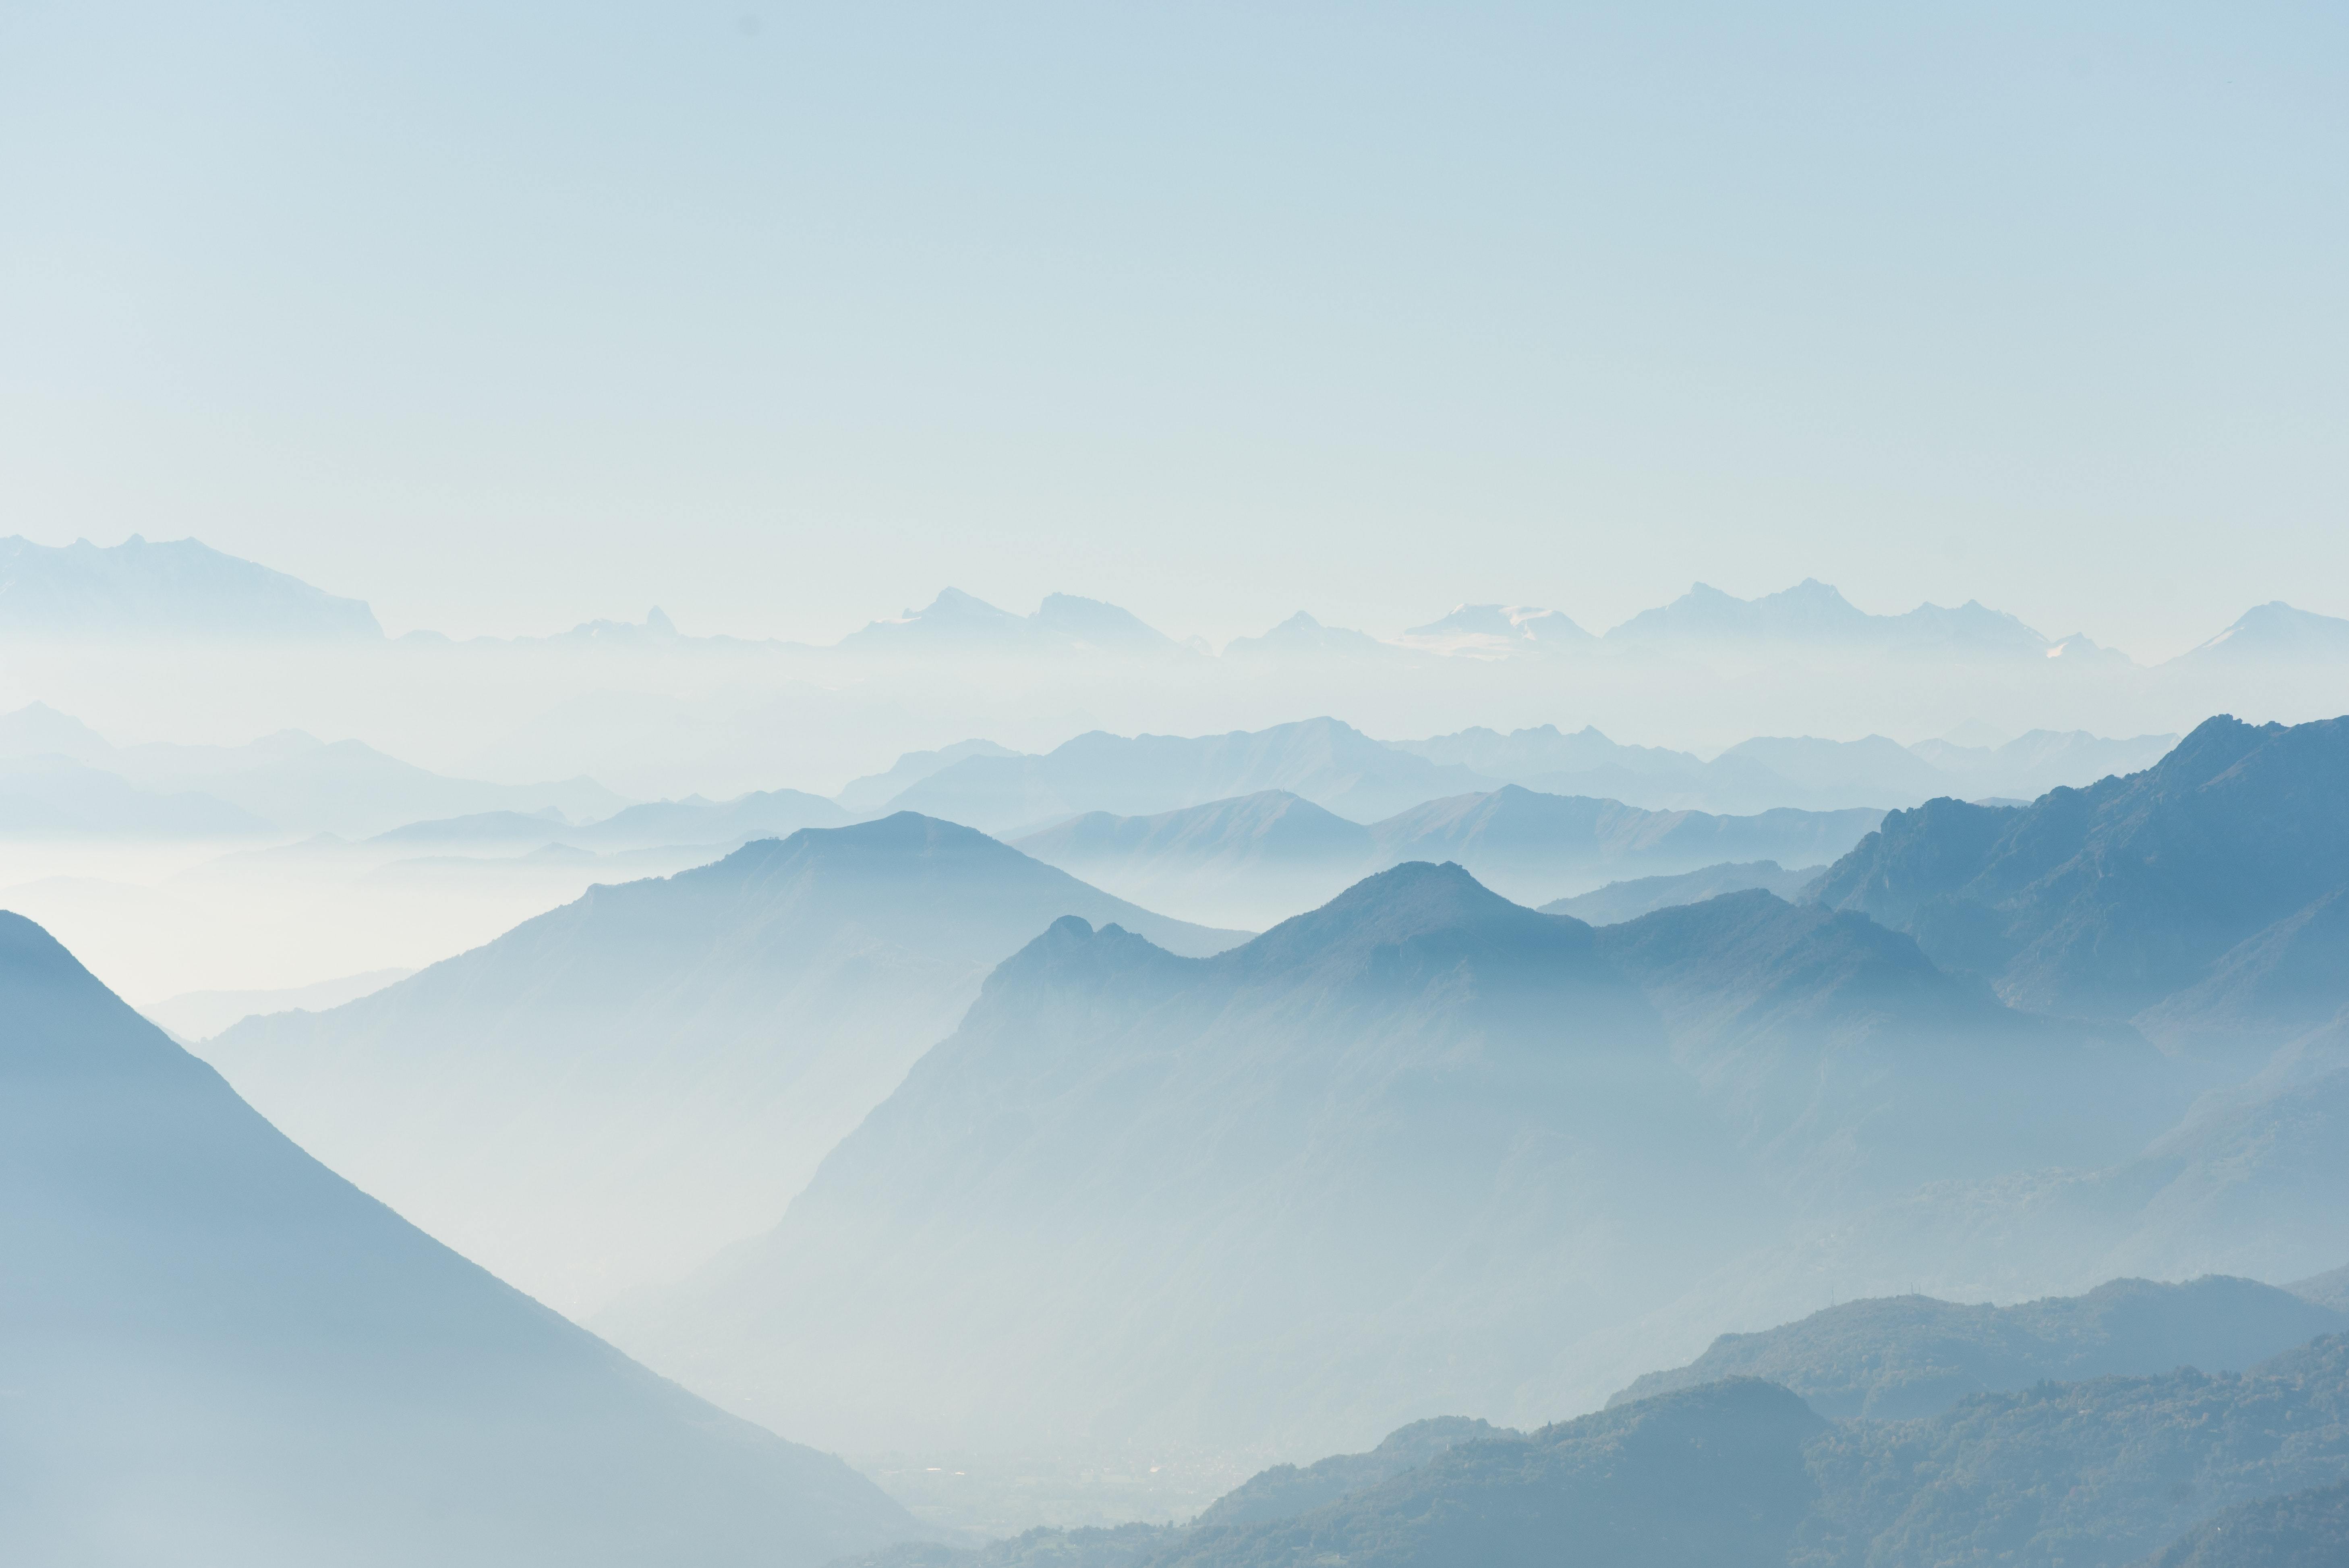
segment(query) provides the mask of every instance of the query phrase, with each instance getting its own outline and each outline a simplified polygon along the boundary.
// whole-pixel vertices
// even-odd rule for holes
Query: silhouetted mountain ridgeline
[[[560,1305],[585,1311],[621,1290],[673,1274],[772,1223],[823,1156],[963,1014],[988,969],[1063,914],[1124,923],[1176,950],[1205,954],[1241,938],[1153,916],[967,829],[904,813],[878,821],[754,841],[715,863],[666,878],[601,887],[480,947],[340,1008],[250,1019],[207,1044],[206,1055],[264,1111],[316,1152],[467,1253]]]
[[[218,1568],[456,1564],[819,1563],[838,1554],[924,1533],[904,1511],[843,1463],[721,1414],[450,1252],[305,1155],[102,985],[32,922],[0,913],[0,1222],[9,1260],[0,1292],[0,1557],[13,1563]]]
[[[1456,861],[1506,895],[1528,903],[1626,872],[1685,873],[1744,858],[1781,858],[1794,863],[1823,863],[1858,841],[1880,819],[1879,812],[1775,810],[1743,818],[1636,810],[1616,801],[1548,795],[1510,785],[1487,792],[1428,800],[1365,827],[1285,790],[1267,791],[1139,818],[1092,812],[1014,841],[1023,851],[1147,904],[1203,917],[1266,923],[1325,902],[1371,872],[1412,861]]]
[[[2187,1368],[1978,1394],[1925,1419],[1826,1421],[1785,1387],[1739,1377],[1651,1395],[1534,1432],[1479,1431],[1307,1510],[1247,1520],[1228,1506],[1276,1481],[1366,1457],[1264,1472],[1186,1526],[1037,1532],[974,1552],[901,1545],[856,1560],[881,1568],[1021,1568],[1074,1563],[1092,1568],[1426,1568],[1469,1563],[1494,1568],[1556,1563],[1562,1542],[1590,1561],[1639,1566],[1742,1563],[1764,1568],[1853,1568],[1906,1563],[2005,1563],[2019,1568],[2120,1568],[2158,1552],[2161,1564],[2240,1563],[2246,1568],[2326,1568],[2349,1549],[2341,1477],[2349,1471],[2349,1338],[2320,1337],[2240,1371],[2214,1375]],[[1832,1379],[1847,1383],[1868,1352],[1847,1343]]]
[[[1735,1376],[1756,1377],[1791,1387],[1824,1416],[1898,1419],[1933,1415],[1973,1394],[2024,1388],[2037,1383],[2164,1370],[2179,1366],[2238,1372],[2323,1334],[2349,1331],[2349,1315],[2251,1281],[2212,1276],[2179,1285],[2132,1280],[2108,1282],[2082,1296],[2048,1298],[2008,1307],[1955,1304],[1916,1295],[1851,1302],[1763,1333],[1724,1336],[1688,1367],[1644,1375],[1609,1401],[1611,1405]]]
[[[1696,1286],[1720,1262],[1824,1215],[1930,1181],[2125,1155],[2183,1108],[2142,1044],[2017,1016],[1867,920],[1745,892],[1600,930],[1507,903],[1456,867],[1410,863],[1215,958],[1178,958],[1123,930],[1064,920],[996,971],[965,1020],[830,1157],[779,1227],[678,1288],[620,1305],[600,1321],[657,1364],[852,1446],[890,1429],[959,1442],[983,1419],[994,1434],[1112,1428],[1297,1446],[1444,1407],[1512,1416],[1549,1394],[1526,1379],[1576,1341]]]

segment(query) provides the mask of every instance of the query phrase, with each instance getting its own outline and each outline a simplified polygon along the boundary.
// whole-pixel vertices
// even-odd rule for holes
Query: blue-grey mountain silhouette
[[[1539,906],[1546,913],[1568,915],[1594,925],[1614,924],[1662,909],[1702,902],[1724,893],[1760,889],[1792,903],[1826,868],[1820,864],[1787,870],[1767,860],[1749,862],[1726,862],[1685,872],[1629,879]]]
[[[901,656],[930,654],[1059,655],[1083,653],[1173,656],[1184,652],[1177,644],[1122,608],[1093,600],[1057,593],[1047,596],[1034,615],[1021,616],[1001,610],[957,589],[947,588],[926,608],[906,610],[895,620],[876,621],[842,639],[837,647],[847,653]]]
[[[1736,646],[1958,660],[2045,661],[2055,642],[2013,616],[1971,602],[1953,609],[1928,603],[1899,615],[1873,615],[1855,608],[1831,585],[1808,578],[1795,587],[1745,601],[1700,583],[1671,603],[1640,613],[1605,634],[1608,646],[1645,652],[1690,653]],[[2124,660],[2081,639],[2064,639],[2085,646],[2066,650],[2066,661]]]
[[[2349,1465],[2349,1340],[2336,1335],[2286,1352],[2237,1376],[2186,1368],[2149,1377],[2041,1383],[2015,1392],[1980,1395],[1921,1421],[1825,1421],[1785,1387],[1742,1377],[1666,1392],[1527,1435],[1461,1444],[1387,1482],[1290,1521],[1243,1529],[1174,1532],[1116,1568],[1304,1568],[1334,1561],[1381,1568],[1470,1563],[1494,1568],[1556,1563],[1563,1541],[1596,1562],[1636,1565],[1749,1563],[1782,1568],[1863,1568],[1869,1564],[1996,1562],[2031,1568],[2124,1568],[2209,1520],[2271,1517],[2321,1543],[2333,1540],[2336,1504],[2324,1492]],[[2283,1558],[2293,1568],[2330,1560]]]
[[[258,1568],[355,1565],[802,1564],[921,1533],[906,1514],[843,1463],[719,1413],[439,1244],[311,1159],[107,989],[32,922],[0,913],[0,1208],[9,1264],[0,1278],[0,1554],[12,1563]]]
[[[892,799],[919,781],[968,757],[1011,757],[1022,755],[988,740],[973,738],[929,751],[903,753],[889,769],[854,779],[833,798],[844,810],[861,816],[882,810]]]
[[[1524,1369],[1523,1350],[1619,1292],[1659,1288],[1693,1245],[1745,1222],[1715,1161],[1656,1136],[1700,1113],[1696,1091],[1674,1074],[1652,1009],[1598,954],[1588,928],[1507,903],[1454,868],[1413,865],[1373,877],[1328,905],[1212,959],[1182,959],[1121,928],[1062,920],[997,970],[965,1020],[830,1157],[777,1229],[672,1292],[606,1315],[615,1336],[679,1377],[722,1378],[740,1408],[794,1408],[843,1443],[904,1433],[1011,1442],[1076,1431],[1149,1430],[1164,1440],[1288,1440],[1325,1450],[1427,1408],[1494,1408]],[[1618,1202],[1688,1216],[1671,1238],[1619,1222]],[[814,1325],[856,1325],[814,1357]]]
[[[1610,1405],[1738,1376],[1759,1377],[1791,1387],[1824,1416],[1898,1420],[1938,1414],[1970,1396],[2118,1375],[2152,1375],[2189,1365],[2209,1372],[2240,1372],[2320,1336],[2349,1330],[2349,1315],[2250,1280],[2209,1276],[2179,1284],[2137,1279],[2108,1282],[2080,1296],[2044,1298],[2014,1305],[1961,1305],[1918,1295],[1851,1301],[1764,1332],[1723,1336],[1698,1359],[1681,1368],[1644,1375],[1609,1400]]]
[[[2129,1031],[2087,1029],[2016,1012],[2002,1005],[1978,978],[1943,974],[1905,936],[1857,915],[1786,903],[1757,889],[1661,911],[1596,932],[1598,948],[1651,999],[1665,1024],[1678,1066],[1703,1086],[1761,1176],[1803,1211],[1818,1213],[1901,1194],[1921,1183],[2057,1165],[2096,1165],[2131,1156],[2187,1108],[2192,1088]]]
[[[1733,856],[1780,854],[1823,862],[1864,835],[1880,816],[1874,811],[1816,813],[1788,810],[1734,819],[1693,812],[1650,812],[1609,800],[1551,796],[1507,785],[1495,791],[1433,799],[1364,828],[1285,790],[1273,790],[1138,818],[1092,811],[1015,841],[1023,851],[1149,906],[1222,923],[1268,924],[1326,901],[1369,872],[1413,859],[1454,860],[1507,895],[1530,902],[1625,871],[1652,868],[1669,875]]]
[[[1122,816],[1148,815],[1273,789],[1287,790],[1358,822],[1371,821],[1422,800],[1485,787],[1486,781],[1465,769],[1442,766],[1383,745],[1335,719],[1324,717],[1250,732],[1196,738],[1145,735],[1129,738],[1096,731],[1079,736],[1042,757],[968,757],[923,779],[894,799],[895,809],[918,810],[990,831],[1035,830],[1092,810]]]
[[[2010,1001],[2037,1009],[2121,1019],[2176,999],[2153,1023],[2168,1037],[2275,1040],[2349,1001],[2349,975],[2324,956],[2339,940],[2339,921],[2317,906],[2349,886],[2349,813],[2338,810],[2349,768],[2349,719],[2255,727],[2224,717],[2206,721],[2152,769],[2080,789],[2057,789],[2026,808],[1982,808],[1946,799],[1896,814],[1827,873],[1814,896],[1912,934],[1937,963],[1986,975]]]
[[[383,633],[366,603],[336,597],[281,573],[212,550],[193,539],[151,542],[134,533],[119,546],[98,547],[85,540],[65,547],[45,547],[17,536],[0,540],[0,638],[130,642],[183,639],[230,642],[309,640],[379,643]]]
[[[2349,620],[2296,609],[2278,600],[2251,609],[2227,628],[2172,662],[2179,668],[2205,669],[2297,663],[2322,665],[2349,661]]]
[[[894,1087],[916,1056],[951,1030],[989,968],[1062,914],[1123,922],[1176,949],[1206,954],[1240,938],[1154,916],[968,830],[904,813],[875,822],[754,841],[715,863],[664,878],[601,887],[485,944],[341,1008],[249,1019],[208,1044],[205,1054],[271,1119],[429,1230],[554,1304],[578,1310],[698,1263],[725,1243],[771,1225],[824,1152]]]
[[[1242,661],[1290,660],[1369,661],[1373,664],[1406,662],[1415,656],[1414,651],[1377,638],[1357,630],[1328,626],[1302,609],[1259,635],[1234,638],[1223,647],[1223,657]]]
[[[1486,603],[1460,605],[1434,622],[1407,629],[1405,636],[1440,645],[1456,641],[1482,651],[1534,650],[1544,652],[1588,649],[1597,640],[1561,612],[1531,606]]]
[[[1789,864],[1831,860],[1874,828],[1881,814],[1865,808],[1820,813],[1783,808],[1740,818],[1690,811],[1650,812],[1606,799],[1551,795],[1510,785],[1486,793],[1431,800],[1377,823],[1371,830],[1384,861],[1437,858],[1460,861],[1506,895],[1536,903],[1602,882],[1617,868],[1673,872],[1735,860],[1769,858]]]
[[[1332,1448],[1433,1407],[1515,1419],[1546,1394],[1546,1367],[1579,1336],[1623,1327],[1738,1253],[1817,1215],[1935,1180],[2126,1152],[2174,1116],[2182,1100],[2112,1088],[2150,1053],[2142,1044],[2018,1016],[1867,920],[1745,893],[1601,930],[1508,903],[1456,867],[1411,863],[1367,879],[1326,906],[1208,960],[1176,957],[1124,931],[1065,920],[1000,966],[966,1018],[831,1155],[777,1228],[677,1287],[605,1315],[617,1340],[688,1381],[722,1381],[741,1406],[850,1445],[910,1430],[936,1441],[1050,1441],[1055,1433],[1147,1430],[1165,1439]],[[2110,1114],[2080,1126],[2084,1096]]]

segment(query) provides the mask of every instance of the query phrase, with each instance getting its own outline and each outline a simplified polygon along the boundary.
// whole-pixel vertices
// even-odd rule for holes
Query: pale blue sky
[[[1600,628],[1702,578],[1744,594],[1820,575],[1876,611],[1971,597],[2159,657],[2272,596],[2349,615],[2349,12],[2335,5],[1562,7],[1344,6],[0,4],[0,530],[52,541],[189,534],[372,600],[392,627],[537,631],[660,603],[687,628],[825,638],[954,583],[1020,610],[1054,588],[1119,600],[1176,634],[1253,631],[1303,604],[1328,620],[1391,630],[1474,598],[1547,603]]]

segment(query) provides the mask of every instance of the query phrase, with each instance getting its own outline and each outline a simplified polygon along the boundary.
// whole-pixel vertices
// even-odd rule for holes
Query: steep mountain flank
[[[2078,789],[2056,789],[2026,808],[1983,808],[1944,799],[1893,815],[1826,874],[1811,896],[1909,933],[1939,964],[1987,975],[2008,1000],[2033,1009],[2116,1019],[2146,1013],[2148,1025],[2189,1041],[2213,1035],[2269,1045],[2349,1001],[2349,973],[2326,961],[2340,941],[2340,916],[2318,907],[2349,885],[2349,719],[2253,727],[2222,716],[2201,724],[2154,768]]]
[[[135,1568],[160,1562],[222,1568],[446,1564],[801,1564],[920,1533],[905,1512],[843,1464],[716,1411],[437,1243],[302,1152],[26,920],[0,913],[0,1556],[11,1562]]]

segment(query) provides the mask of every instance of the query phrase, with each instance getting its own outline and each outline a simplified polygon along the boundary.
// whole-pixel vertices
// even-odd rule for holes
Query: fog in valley
[[[1195,12],[572,11],[283,15],[209,6],[0,13],[0,1561],[58,1568],[712,1564],[714,1568],[2333,1568],[2349,1560],[2349,562],[2342,546],[2343,29],[2304,15]]]

